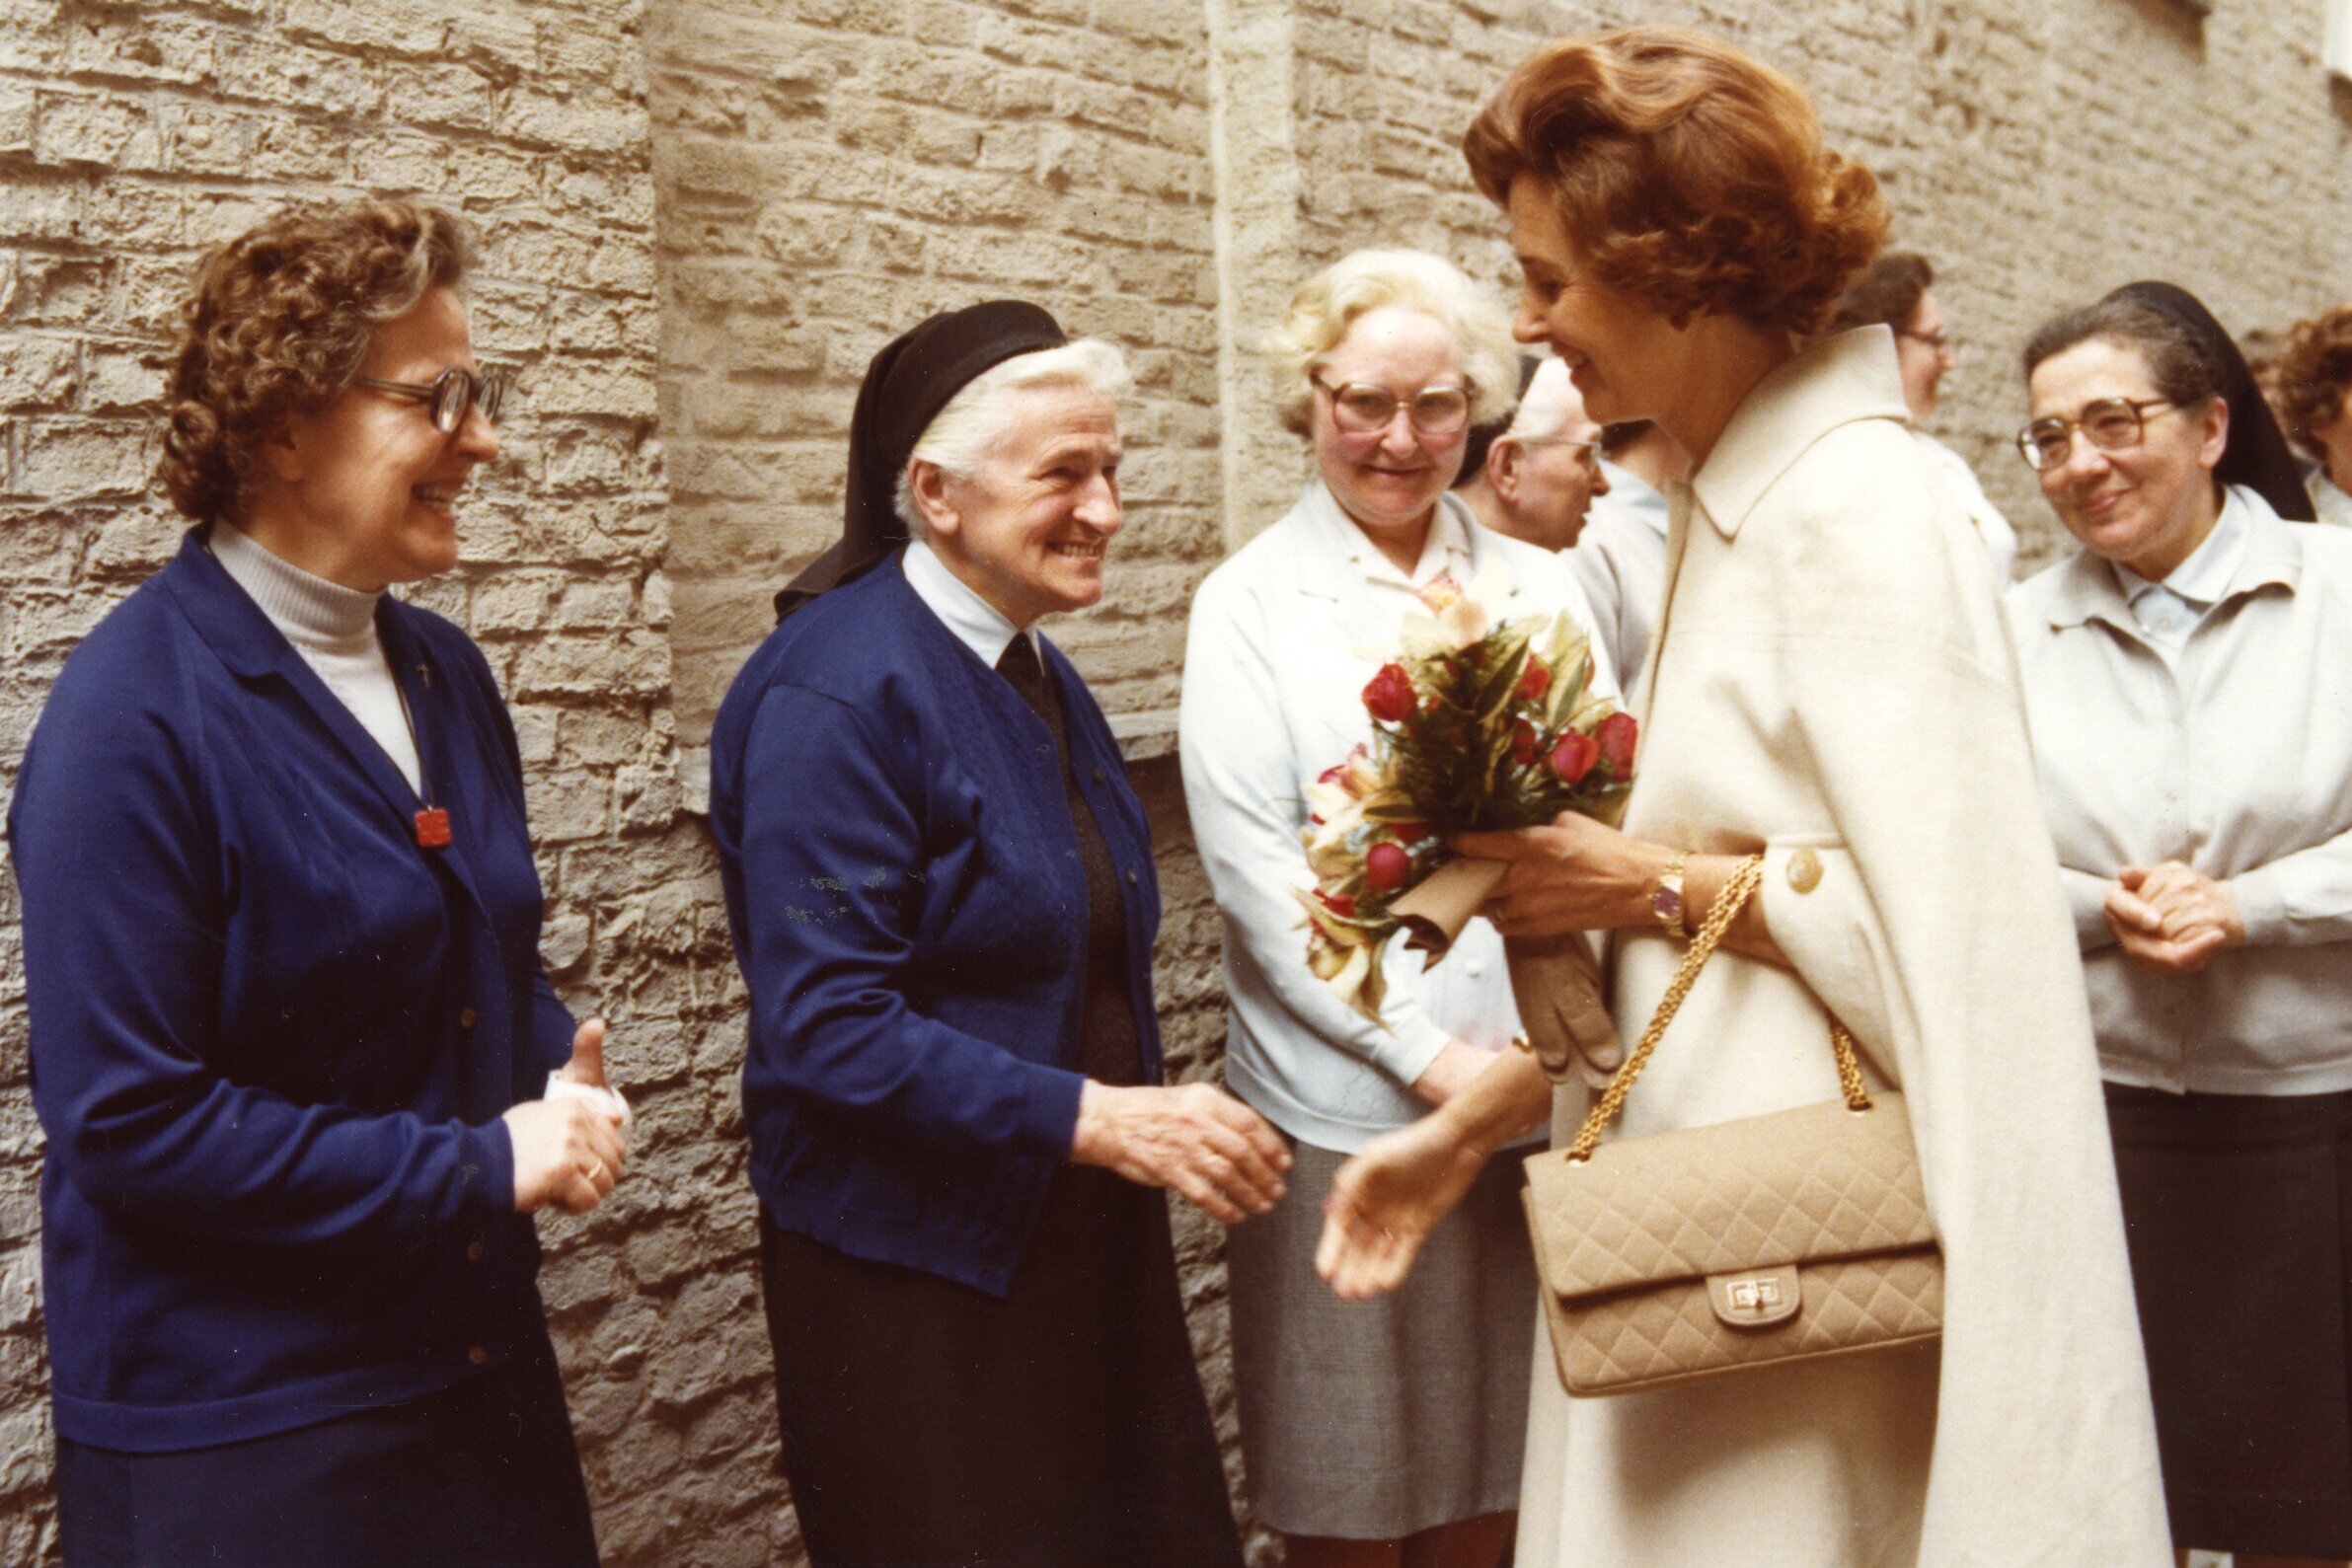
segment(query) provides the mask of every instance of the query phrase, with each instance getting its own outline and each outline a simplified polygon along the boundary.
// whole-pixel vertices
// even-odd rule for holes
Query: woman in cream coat
[[[1467,147],[1482,189],[1507,207],[1527,286],[1517,330],[1566,357],[1596,417],[1655,416],[1694,457],[1693,480],[1675,488],[1665,611],[1652,657],[1636,782],[1622,833],[1580,819],[1460,846],[1514,860],[1496,911],[1505,933],[1612,930],[1616,1021],[1636,1035],[1739,857],[1762,854],[1765,876],[1629,1100],[1622,1137],[1702,1125],[1826,1100],[1838,1092],[1826,1026],[1833,1011],[1860,1040],[1872,1072],[1905,1089],[1947,1268],[1942,1346],[1765,1369],[1666,1389],[1571,1402],[1545,1367],[1536,1377],[1518,1560],[1524,1567],[1658,1563],[2152,1565],[2168,1558],[2149,1409],[2078,962],[2035,791],[2009,655],[1977,542],[1927,480],[1881,328],[1792,350],[1884,232],[1869,176],[1823,151],[1801,90],[1753,61],[1695,34],[1638,30],[1549,46],[1515,72],[1472,130]],[[1379,1290],[1408,1263],[1419,1231],[1541,1082],[1525,1058],[1342,1170],[1322,1262],[1343,1295]],[[1572,1130],[1584,1096],[1569,1091],[1555,1123]]]

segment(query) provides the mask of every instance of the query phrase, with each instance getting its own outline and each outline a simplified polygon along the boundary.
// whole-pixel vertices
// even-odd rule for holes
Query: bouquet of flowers
[[[1463,859],[1445,846],[1453,833],[1534,827],[1569,810],[1615,824],[1631,786],[1636,736],[1635,719],[1591,686],[1592,657],[1583,630],[1567,615],[1496,621],[1449,575],[1441,574],[1420,595],[1430,614],[1408,617],[1399,656],[1383,664],[1362,693],[1375,735],[1307,788],[1310,823],[1302,836],[1318,886],[1298,894],[1309,924],[1309,964],[1352,1008],[1378,1023],[1386,988],[1382,966],[1388,941],[1400,929],[1434,964],[1504,873],[1499,861]],[[1539,1018],[1514,941],[1513,964],[1523,1018],[1550,1066]],[[1590,995],[1569,1009],[1589,1018],[1597,1005],[1597,974]]]

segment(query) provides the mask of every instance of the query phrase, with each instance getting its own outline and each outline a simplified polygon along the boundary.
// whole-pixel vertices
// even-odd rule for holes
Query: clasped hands
[[[2103,912],[2108,925],[2129,958],[2146,968],[2184,974],[2201,969],[2217,951],[2243,945],[2246,936],[2237,903],[2225,884],[2176,860],[2166,860],[2153,867],[2124,866],[2104,894]]]
[[[514,1152],[514,1212],[528,1214],[549,1206],[572,1214],[590,1213],[611,1193],[625,1167],[628,1139],[618,1099],[611,1095],[602,1054],[607,1025],[593,1017],[577,1027],[570,1058],[555,1077],[608,1093],[549,1097],[519,1103],[502,1114]]]

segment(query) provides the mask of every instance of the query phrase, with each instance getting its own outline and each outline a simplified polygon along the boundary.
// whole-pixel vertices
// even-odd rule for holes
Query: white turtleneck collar
[[[375,612],[382,594],[347,588],[295,566],[226,522],[214,522],[207,542],[212,556],[376,741],[421,797],[422,780],[415,738],[376,629]]]

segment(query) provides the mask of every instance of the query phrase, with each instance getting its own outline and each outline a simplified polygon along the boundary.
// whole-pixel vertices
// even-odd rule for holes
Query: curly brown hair
[[[1701,314],[1725,315],[1801,335],[1815,331],[1847,281],[1877,254],[1888,230],[1888,213],[1870,171],[1821,146],[1817,116],[1804,91],[1784,75],[1704,34],[1672,28],[1635,28],[1545,45],[1508,76],[1466,133],[1464,151],[1481,192],[1500,206],[1521,175],[1541,182],[1598,281],[1647,301],[1678,326]]]
[[[408,313],[431,287],[459,285],[471,263],[471,240],[460,218],[438,207],[395,198],[291,205],[208,253],[197,267],[192,293],[182,308],[181,341],[167,384],[167,426],[157,476],[179,511],[199,522],[238,518],[263,449],[290,414],[322,408],[348,387],[363,367],[377,326]]]
[[[2328,454],[2309,430],[2331,423],[2341,411],[2348,392],[2352,392],[2352,303],[2334,308],[2314,319],[2298,322],[2289,333],[2287,346],[2276,362],[2277,402],[2289,434],[2312,455],[2325,459]]]

